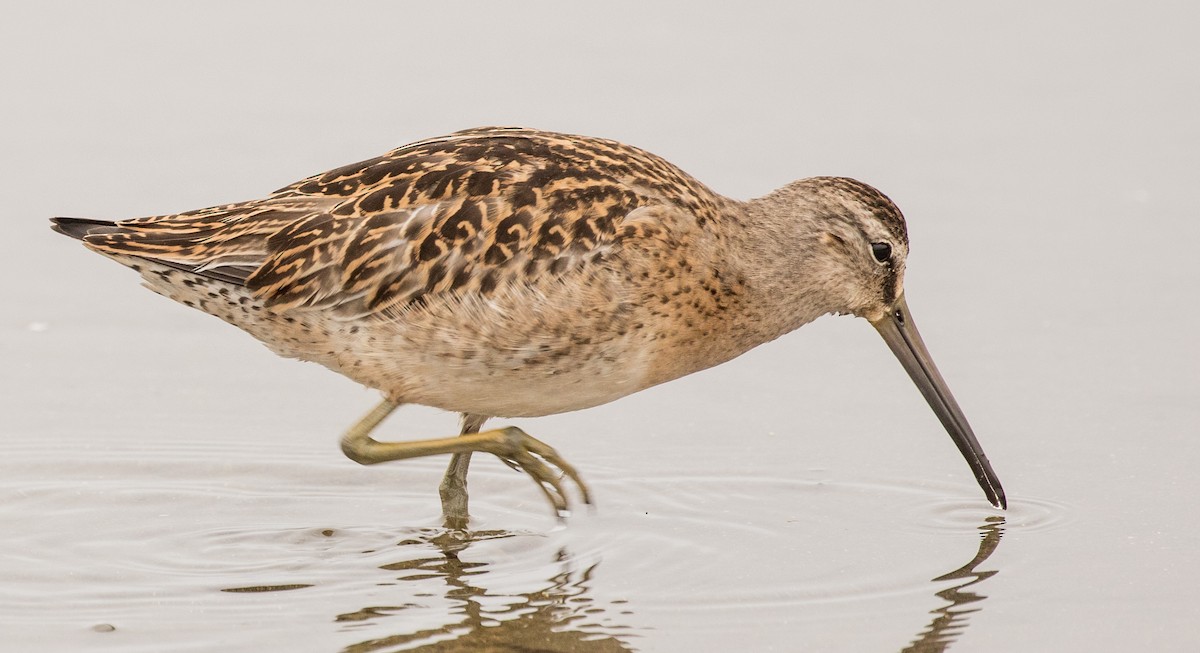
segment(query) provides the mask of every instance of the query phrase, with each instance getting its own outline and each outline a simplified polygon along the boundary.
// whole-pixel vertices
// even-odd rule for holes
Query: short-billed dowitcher
[[[303,179],[259,200],[118,222],[57,217],[54,228],[140,273],[150,289],[244,329],[282,356],[314,361],[383,393],[384,401],[342,436],[344,454],[362,465],[439,454],[454,454],[440,488],[447,524],[467,524],[466,476],[471,452],[488,452],[531,475],[561,516],[569,506],[562,475],[576,482],[586,503],[589,492],[573,468],[550,447],[514,427],[479,432],[488,418],[539,416],[587,408],[722,363],[826,314],[852,314],[870,320],[899,359],[956,443],[992,505],[1005,507],[1004,492],[970,427],[921,340],[905,301],[903,281],[909,239],[901,212],[886,196],[864,183],[840,177],[804,178],[748,203],[725,198],[654,154],[615,141],[519,128],[479,128],[406,145],[378,157]],[[412,402],[463,414],[458,437],[406,442],[379,442],[369,435],[397,406]]]

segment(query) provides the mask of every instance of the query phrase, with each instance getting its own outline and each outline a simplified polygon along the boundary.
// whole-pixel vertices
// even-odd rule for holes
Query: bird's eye
[[[890,244],[886,242],[877,242],[871,244],[872,252],[875,259],[881,263],[887,263],[891,261],[892,248]]]

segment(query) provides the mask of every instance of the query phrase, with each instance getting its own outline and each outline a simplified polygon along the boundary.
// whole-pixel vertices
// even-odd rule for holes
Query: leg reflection
[[[438,578],[444,583],[444,595],[455,607],[443,626],[378,637],[347,646],[343,653],[370,653],[397,649],[428,652],[443,651],[495,651],[524,650],[599,653],[617,653],[633,650],[623,641],[628,635],[629,627],[613,623],[611,615],[619,606],[600,606],[588,596],[590,583],[597,564],[573,570],[568,552],[560,550],[546,569],[548,575],[545,588],[521,594],[496,593],[485,588],[490,563],[463,560],[461,556],[472,544],[487,540],[512,537],[516,534],[500,531],[463,531],[443,530],[403,544],[434,547],[438,554],[381,566],[384,570],[404,573],[397,577],[402,581],[427,582]],[[337,621],[347,624],[402,616],[407,606],[376,606],[337,616]]]

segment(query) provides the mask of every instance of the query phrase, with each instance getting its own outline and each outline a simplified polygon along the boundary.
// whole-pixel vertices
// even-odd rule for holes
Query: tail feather
[[[168,260],[147,256],[139,256],[128,254],[121,256],[101,250],[97,250],[116,259],[126,265],[136,267],[135,260],[140,259],[199,276],[240,286],[245,285],[245,280],[254,270],[254,266],[229,265],[210,269],[203,269],[203,265]],[[84,218],[56,217],[51,219],[53,230],[57,232],[85,242],[87,236],[100,236],[123,233],[122,227],[111,221]]]
[[[82,241],[85,236],[92,234],[103,234],[117,232],[119,229],[114,222],[85,218],[57,217],[51,219],[53,230],[57,232]]]

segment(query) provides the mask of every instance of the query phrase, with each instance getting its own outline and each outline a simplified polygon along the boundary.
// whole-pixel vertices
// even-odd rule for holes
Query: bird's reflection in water
[[[427,581],[438,577],[446,584],[445,597],[454,604],[453,613],[460,619],[440,627],[375,638],[346,647],[343,653],[362,653],[399,650],[426,651],[564,651],[594,653],[622,652],[632,650],[622,639],[629,637],[627,626],[615,625],[605,616],[620,607],[600,608],[588,595],[590,582],[597,563],[583,568],[572,568],[571,556],[564,550],[559,551],[554,562],[554,573],[544,588],[526,593],[501,596],[473,584],[471,579],[488,573],[488,563],[464,561],[459,555],[476,542],[515,536],[502,530],[469,532],[438,529],[419,538],[403,541],[401,545],[427,546],[437,554],[381,566],[386,571],[408,572],[398,578],[402,581]],[[345,623],[367,621],[402,612],[406,606],[368,607],[353,613],[339,615],[337,621]]]
[[[931,580],[939,584],[949,581],[966,581],[938,592],[934,595],[950,603],[933,611],[934,618],[913,643],[903,649],[901,653],[936,653],[947,650],[966,627],[969,616],[982,608],[977,604],[987,596],[967,589],[997,574],[998,570],[980,571],[976,569],[994,553],[1002,537],[1005,523],[1003,516],[990,516],[979,528],[982,535],[978,552],[972,560],[962,567]]]

